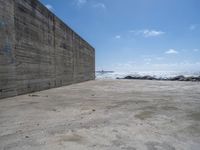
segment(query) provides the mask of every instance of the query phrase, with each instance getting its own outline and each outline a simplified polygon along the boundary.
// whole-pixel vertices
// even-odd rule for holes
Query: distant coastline
[[[109,73],[114,73],[114,71],[106,71],[102,70],[100,71],[96,71],[96,73],[103,73],[101,74],[106,73],[104,74]]]
[[[127,76],[123,78],[115,78],[118,79],[127,79],[142,80],[152,80],[167,81],[187,81],[200,82],[200,76],[196,77],[192,76],[186,77],[182,75],[173,77],[165,78],[159,78],[152,76],[148,76],[148,75],[146,76]]]
[[[187,71],[187,72],[169,71],[143,71],[127,72],[123,72],[107,71],[101,70],[103,71],[96,71],[96,79],[127,79],[144,80],[155,80],[172,81],[200,81],[200,72]]]

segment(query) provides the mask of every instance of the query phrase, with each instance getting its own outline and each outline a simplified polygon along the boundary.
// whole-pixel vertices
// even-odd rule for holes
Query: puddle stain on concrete
[[[194,112],[196,113],[192,113],[187,116],[193,120],[198,121],[200,121],[200,112]]]
[[[62,144],[66,142],[72,142],[80,144],[84,142],[84,138],[81,136],[77,134],[73,134],[69,135],[65,135],[61,136],[60,137],[58,141],[61,145]]]
[[[138,150],[134,147],[129,146],[127,147],[122,147],[122,150]]]
[[[143,104],[148,103],[148,101],[142,100],[135,100],[137,101],[131,100],[125,100],[127,101],[122,101],[116,102],[112,105],[106,106],[107,109],[114,109],[126,106],[135,105],[139,104]]]
[[[161,143],[157,142],[155,142],[149,141],[151,142],[147,142],[145,145],[147,146],[147,150],[176,150],[175,147],[172,146],[165,142]]]
[[[162,106],[161,109],[166,110],[178,110],[178,108],[173,106]]]
[[[181,130],[180,129],[180,133],[184,133],[190,135],[194,137],[200,137],[200,128],[199,124],[193,124],[189,126]]]
[[[142,112],[141,112],[135,115],[135,117],[141,120],[145,120],[149,118],[152,118],[152,116],[154,112],[150,111],[144,111]]]

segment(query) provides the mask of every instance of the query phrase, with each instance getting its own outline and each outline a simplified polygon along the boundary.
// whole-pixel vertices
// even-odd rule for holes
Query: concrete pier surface
[[[161,81],[113,80],[97,80],[39,92],[0,100],[0,150],[200,150],[200,82],[183,82]]]

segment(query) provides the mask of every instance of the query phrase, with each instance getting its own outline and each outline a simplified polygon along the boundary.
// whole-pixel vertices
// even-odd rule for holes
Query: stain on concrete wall
[[[0,20],[0,27],[1,29],[5,27],[6,25],[4,21],[2,20]]]
[[[37,0],[0,0],[0,98],[8,97],[31,92],[62,86],[70,84],[95,79],[95,50],[83,39],[63,22],[46,8]]]
[[[5,43],[2,49],[3,53],[8,57],[11,57],[12,51],[12,41],[9,40],[7,36],[6,38]]]

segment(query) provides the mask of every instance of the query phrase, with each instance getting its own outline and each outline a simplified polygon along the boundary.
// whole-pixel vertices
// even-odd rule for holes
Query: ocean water
[[[186,71],[181,71],[183,72],[179,71],[180,72],[174,71],[135,71],[131,72],[118,72],[106,73],[96,72],[96,79],[112,79],[121,78],[125,77],[129,75],[134,76],[147,76],[145,75],[153,76],[157,78],[168,78],[177,76],[182,75],[186,77],[191,76],[197,77],[200,76],[200,72]]]

